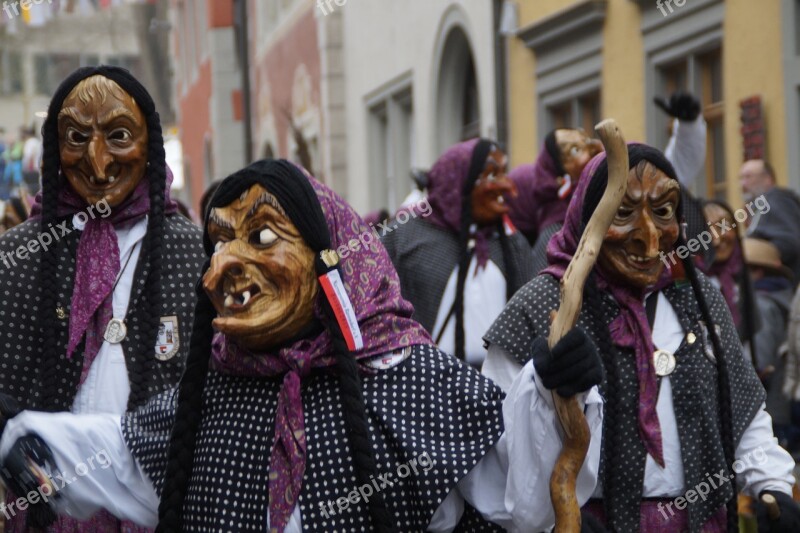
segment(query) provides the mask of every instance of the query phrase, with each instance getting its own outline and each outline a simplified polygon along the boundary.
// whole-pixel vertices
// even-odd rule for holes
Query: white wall
[[[343,192],[351,204],[362,213],[382,206],[370,205],[369,142],[367,101],[392,85],[394,81],[410,77],[413,88],[414,153],[416,166],[429,168],[439,155],[435,135],[437,77],[440,66],[437,62],[446,37],[454,22],[461,24],[471,43],[480,95],[481,135],[496,136],[494,61],[494,40],[492,24],[492,3],[488,0],[348,0],[343,6],[335,8],[341,11],[344,24],[344,56],[346,79],[346,108],[348,171],[347,190]]]

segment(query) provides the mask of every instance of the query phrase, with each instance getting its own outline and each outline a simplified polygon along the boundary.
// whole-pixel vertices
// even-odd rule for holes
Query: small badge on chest
[[[179,338],[178,317],[174,316],[161,317],[155,349],[155,357],[161,361],[167,361],[176,355],[179,349]]]

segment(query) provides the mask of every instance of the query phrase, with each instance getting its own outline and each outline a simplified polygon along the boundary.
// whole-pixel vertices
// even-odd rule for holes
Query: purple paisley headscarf
[[[399,278],[387,254],[371,227],[335,192],[306,173],[319,200],[331,235],[331,248],[336,249],[354,241],[362,244],[357,251],[352,251],[340,262],[340,272],[345,289],[353,305],[363,340],[363,348],[353,353],[358,361],[415,345],[433,343],[425,329],[411,318],[413,306],[401,296]],[[306,437],[301,395],[301,382],[312,370],[335,365],[331,333],[325,330],[315,337],[302,339],[274,353],[253,353],[245,350],[220,332],[214,336],[211,365],[218,372],[238,376],[284,376],[279,398],[275,423],[275,439],[270,462],[270,531],[283,531],[296,504],[301,490],[306,460]],[[316,318],[323,318],[323,293],[320,289],[314,311]],[[359,364],[360,370],[367,373],[376,371]]]
[[[70,359],[85,333],[85,353],[80,380],[80,385],[85,381],[91,365],[104,341],[103,336],[107,324],[113,316],[112,301],[114,287],[121,268],[119,248],[114,226],[137,220],[149,212],[149,181],[146,175],[130,195],[119,205],[112,209],[109,216],[103,217],[95,208],[91,217],[87,212],[87,221],[80,238],[76,255],[76,266],[73,290],[69,311],[69,338],[66,355]],[[66,181],[60,189],[57,208],[57,217],[65,217],[87,211],[88,205]],[[170,192],[173,176],[168,166],[165,190],[165,215],[177,212],[177,204],[171,199]],[[36,194],[30,217],[35,220],[42,216],[42,191]]]
[[[510,208],[509,216],[516,227],[525,233],[533,233],[537,235],[550,225],[563,222],[573,192],[577,184],[572,184],[571,188],[560,190],[562,186],[559,181],[562,176],[559,171],[559,165],[543,143],[535,163],[522,165],[514,169],[508,176],[516,183],[518,194],[517,198],[511,198],[508,203]]]
[[[597,263],[594,269],[597,275],[598,290],[610,292],[621,310],[608,327],[612,342],[619,347],[633,349],[635,353],[639,391],[639,434],[646,449],[659,465],[664,466],[661,428],[656,409],[658,394],[658,381],[652,361],[654,349],[651,332],[644,305],[644,298],[648,292],[657,292],[673,282],[673,274],[669,268],[665,268],[655,286],[642,290],[612,281],[612,277]],[[560,280],[577,249],[583,230],[583,209],[587,190],[599,166],[606,158],[604,151],[592,159],[584,169],[567,211],[563,227],[551,239],[547,248],[548,268],[542,271]],[[629,149],[640,145],[631,142]]]
[[[479,143],[481,139],[472,139],[457,144],[447,149],[436,162],[428,173],[429,180],[427,197],[432,210],[431,215],[426,218],[431,223],[458,235],[461,230],[461,215],[465,182],[468,178],[474,150]],[[480,228],[474,233],[476,258],[479,266],[484,267],[489,259],[488,242],[495,228],[491,227]]]

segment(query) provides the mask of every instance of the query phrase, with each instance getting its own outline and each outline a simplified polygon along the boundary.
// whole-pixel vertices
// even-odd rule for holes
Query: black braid
[[[456,321],[455,336],[455,356],[461,360],[465,360],[464,301],[464,288],[473,251],[468,247],[471,235],[470,228],[472,224],[471,195],[478,177],[482,172],[487,158],[494,145],[492,141],[480,139],[473,150],[470,167],[462,189],[461,204],[461,224],[459,234],[459,256],[455,298],[453,306]]]
[[[213,334],[212,322],[216,315],[215,309],[199,282],[197,292],[198,298],[196,306],[189,353],[184,373],[179,384],[178,401],[174,424],[170,438],[164,482],[159,507],[159,521],[156,531],[160,533],[180,533],[182,529],[182,509],[191,476],[197,435],[202,417],[203,393],[210,357]],[[207,261],[203,269],[203,275],[208,270],[209,264]]]
[[[720,401],[720,411],[722,442],[726,465],[730,481],[730,486],[734,488],[732,497],[727,503],[727,528],[730,533],[738,532],[738,514],[736,490],[736,473],[732,467],[735,460],[735,445],[733,427],[733,417],[729,373],[722,344],[718,334],[708,305],[703,295],[702,289],[695,265],[690,256],[682,260],[686,274],[691,283],[698,304],[710,336],[716,357],[717,369],[717,377]],[[685,245],[684,238],[680,235],[676,246]]]
[[[379,472],[370,441],[369,425],[363,393],[356,361],[347,346],[342,332],[331,307],[326,300],[323,306],[325,312],[324,323],[331,335],[336,358],[336,364],[340,385],[344,416],[358,485],[367,485],[378,476]],[[382,492],[376,492],[377,498],[370,497],[368,504],[373,530],[380,533],[391,533],[396,531]]]
[[[145,296],[148,304],[150,318],[149,329],[143,336],[143,345],[138,349],[142,355],[152,350],[158,332],[161,299],[160,282],[163,247],[164,201],[166,178],[166,164],[160,120],[152,98],[143,85],[123,68],[109,66],[81,67],[67,77],[56,90],[49,105],[47,118],[43,124],[42,209],[41,232],[47,231],[57,220],[58,197],[62,183],[58,128],[58,117],[64,101],[75,87],[83,80],[98,74],[113,81],[132,97],[144,115],[148,130],[148,143],[147,178],[149,182],[150,209],[146,244],[150,269],[146,283]],[[57,303],[65,306],[66,302],[56,302],[59,287],[58,270],[58,246],[53,246],[41,254],[40,279],[43,306],[42,329],[42,349],[41,408],[48,410],[60,410],[68,407],[72,399],[58,396],[58,365],[63,349],[58,344],[58,330],[55,313]],[[129,407],[144,404],[151,391],[147,390],[147,379],[155,362],[153,357],[144,357],[142,361],[128,372],[131,383]]]

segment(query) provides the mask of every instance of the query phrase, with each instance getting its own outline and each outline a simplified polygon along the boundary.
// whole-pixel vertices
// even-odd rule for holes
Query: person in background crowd
[[[403,294],[414,306],[415,317],[432,336],[440,348],[479,368],[486,356],[481,337],[513,293],[533,276],[532,261],[529,244],[507,219],[507,200],[515,195],[515,187],[506,174],[507,157],[494,141],[474,139],[454,145],[443,154],[428,173],[428,201],[432,213],[426,217],[415,218],[380,237],[399,275]]]
[[[11,142],[8,146],[5,152],[5,160],[4,183],[9,191],[21,185],[23,181],[22,161],[24,150],[24,143],[20,138]]]
[[[0,352],[0,392],[23,408],[119,416],[128,409],[145,404],[149,398],[178,384],[188,351],[197,282],[203,259],[200,229],[178,215],[169,194],[172,176],[166,164],[161,126],[155,104],[146,89],[125,69],[103,66],[79,68],[60,84],[51,100],[44,126],[43,187],[35,200],[30,219],[0,236],[3,264],[0,273],[0,293],[13,302],[13,311],[0,312],[0,337],[18,343]],[[86,522],[63,517],[57,518],[41,501],[13,515],[5,531],[18,532],[49,526],[48,532],[106,532],[137,531],[103,511]],[[20,495],[9,494],[8,505]],[[171,342],[160,331],[173,333]]]
[[[782,392],[785,376],[787,327],[794,287],[792,272],[781,263],[778,249],[768,241],[752,238],[745,238],[743,244],[745,261],[754,285],[757,306],[762,319],[762,325],[755,337],[755,358],[756,368],[767,392],[766,403],[766,411],[771,415],[775,434],[782,446],[787,447],[790,437],[791,415],[790,401]]]
[[[647,533],[681,531],[720,533],[737,529],[736,486],[753,496],[769,493],[777,499],[782,517],[762,531],[787,533],[800,527],[800,508],[792,499],[794,461],[776,442],[764,404],[765,392],[751,364],[745,360],[726,304],[720,293],[686,256],[676,269],[659,260],[659,253],[669,254],[686,242],[679,228],[682,217],[680,189],[675,171],[661,151],[642,144],[630,144],[627,191],[606,236],[587,284],[577,325],[550,351],[547,341],[553,310],[559,307],[559,283],[577,249],[581,237],[607,186],[609,166],[603,153],[586,166],[571,202],[564,225],[548,244],[549,267],[514,295],[485,337],[490,346],[483,372],[506,390],[516,388],[521,372],[534,382],[543,399],[529,415],[544,429],[557,426],[556,414],[547,398],[556,393],[566,397],[590,389],[585,376],[600,363],[605,372],[600,387],[578,401],[602,405],[602,420],[590,432],[603,438],[600,450],[588,454],[582,470],[599,469],[600,483],[584,486],[578,476],[578,492],[588,491],[594,496],[584,508],[607,525],[611,531]],[[701,498],[686,497],[677,507],[674,500],[698,489],[715,472],[732,481],[709,486]],[[539,447],[531,456],[548,457]]]
[[[6,162],[5,153],[7,150],[6,133],[4,128],[0,127],[0,200],[4,200],[8,199],[9,191],[10,188],[5,181],[5,172]]]
[[[22,163],[23,183],[27,188],[30,194],[34,195],[40,188],[39,180],[41,159],[42,155],[42,144],[40,139],[36,136],[34,127],[24,129],[24,139]]]
[[[754,336],[761,324],[749,274],[745,266],[740,237],[735,225],[736,221],[733,210],[724,202],[717,200],[706,200],[703,207],[708,232],[712,235],[712,253],[697,257],[697,265],[721,291],[730,311],[740,337],[748,348],[752,345]],[[705,264],[704,257],[713,257],[713,262],[709,265]]]
[[[769,162],[759,159],[745,161],[740,170],[740,177],[744,202],[751,202],[757,197],[763,195],[769,207],[767,212],[757,211],[749,220],[746,236],[767,240],[776,246],[780,252],[781,262],[791,270],[795,279],[800,280],[800,208],[800,199],[794,191],[776,186],[775,172]]]

